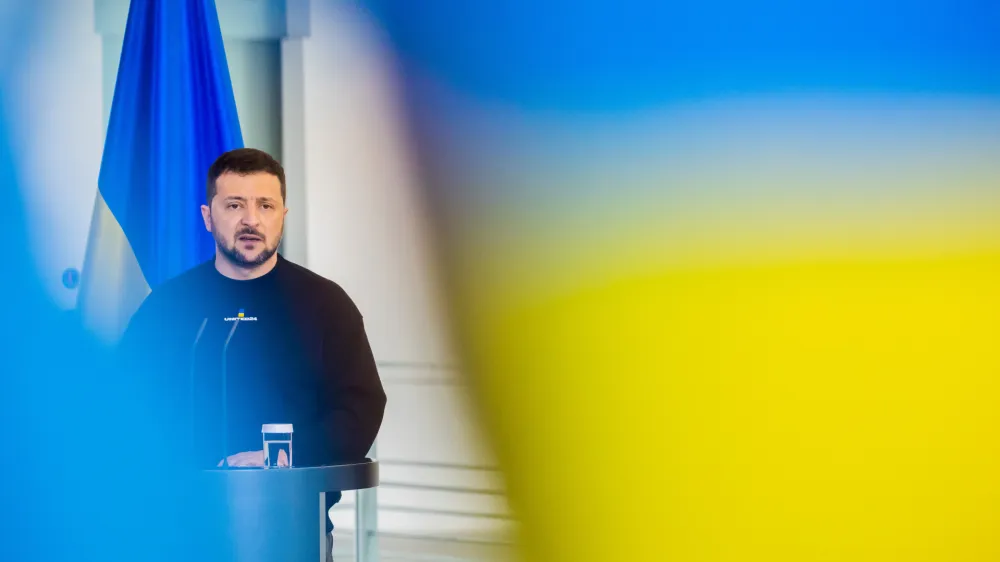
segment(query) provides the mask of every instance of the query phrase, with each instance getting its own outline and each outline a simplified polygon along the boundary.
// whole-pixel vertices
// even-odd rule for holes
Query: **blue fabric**
[[[654,2],[647,0],[605,0],[583,3],[564,0],[488,2],[446,0],[418,10],[407,0],[373,0],[369,4],[411,75],[429,78],[464,96],[527,109],[594,112],[660,108],[672,102],[737,95],[808,92],[829,93],[1000,94],[1000,33],[996,32],[1000,3],[984,0],[677,0]]]
[[[196,558],[180,551],[192,525],[204,523],[172,498],[181,496],[173,479],[174,467],[162,457],[163,441],[155,438],[158,425],[151,416],[145,379],[111,369],[104,349],[47,295],[31,252],[30,221],[23,195],[30,182],[23,181],[23,165],[13,132],[31,122],[31,112],[0,112],[0,236],[4,245],[4,265],[0,280],[0,297],[5,315],[0,327],[0,354],[4,364],[0,380],[0,426],[4,427],[4,460],[0,465],[0,529],[1,559],[28,562],[52,562],[62,560],[132,561],[140,551],[144,560],[154,562]],[[20,88],[27,62],[21,49],[38,45],[37,33],[53,3],[0,0],[0,107],[22,109],[6,95]],[[158,495],[147,500],[158,507],[157,533],[150,534],[148,520],[135,516],[136,489]],[[89,427],[115,427],[114,435],[80,429]],[[60,155],[53,155],[49,164],[61,165]],[[112,445],[123,442],[138,444],[127,448]],[[95,434],[104,440],[95,449]],[[162,483],[150,491],[149,482]],[[60,240],[44,240],[51,245]]]
[[[124,231],[150,288],[211,257],[214,247],[211,235],[204,228],[198,207],[204,202],[206,170],[221,153],[243,145],[216,9],[213,0],[131,0],[98,185],[103,198]]]

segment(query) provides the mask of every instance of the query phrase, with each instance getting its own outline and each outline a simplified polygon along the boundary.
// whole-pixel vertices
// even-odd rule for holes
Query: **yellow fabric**
[[[78,297],[78,309],[86,326],[108,344],[116,343],[127,326],[128,321],[150,291],[124,232],[98,192],[94,210],[84,267],[82,274]]]
[[[989,145],[981,138],[938,139],[952,130],[925,124],[927,140],[907,138],[865,145],[865,137],[831,140],[828,151],[776,158],[767,165],[753,161],[753,145],[728,153],[721,134],[718,150],[686,159],[657,157],[654,142],[637,144],[628,166],[621,166],[629,138],[612,130],[596,139],[614,139],[615,153],[596,141],[560,163],[558,153],[502,161],[507,199],[449,215],[442,236],[461,344],[468,357],[475,402],[499,456],[520,528],[525,561],[840,562],[1000,561],[1000,194],[1000,160],[985,158]],[[449,194],[481,179],[471,174],[435,177]],[[545,129],[507,136],[506,155],[523,139],[537,149]],[[573,183],[607,187],[596,196]],[[484,126],[483,138],[506,138]],[[826,139],[821,128],[802,138]]]

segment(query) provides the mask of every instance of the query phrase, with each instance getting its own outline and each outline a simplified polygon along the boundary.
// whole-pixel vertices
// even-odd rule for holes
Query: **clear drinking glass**
[[[287,456],[289,467],[294,466],[292,458],[293,424],[262,424],[262,436],[265,468],[278,468],[278,462],[280,451],[284,450]]]

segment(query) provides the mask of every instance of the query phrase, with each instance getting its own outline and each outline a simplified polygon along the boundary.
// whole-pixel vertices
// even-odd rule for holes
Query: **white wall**
[[[313,2],[310,36],[304,42],[305,167],[308,208],[290,211],[305,216],[309,240],[308,263],[311,268],[340,282],[361,306],[382,359],[417,361],[440,361],[449,355],[441,330],[439,307],[435,299],[423,211],[402,133],[399,112],[396,107],[389,60],[361,14],[349,8],[335,8],[339,3]]]
[[[371,21],[349,2],[311,2],[310,34],[300,44],[303,85],[306,209],[297,208],[292,200],[289,221],[305,214],[307,234],[307,266],[342,285],[361,309],[377,360],[386,365],[380,369],[388,395],[388,409],[378,445],[379,458],[472,465],[494,463],[472,416],[466,393],[455,371],[432,366],[454,363],[445,327],[442,303],[435,278],[427,221],[404,132],[395,88],[393,62]],[[458,510],[503,512],[503,499],[489,496],[416,491],[386,487],[379,489],[379,504]],[[380,511],[380,527],[385,530],[437,533],[488,531],[499,528],[498,520],[459,518]],[[438,469],[383,465],[383,480],[431,484],[499,487],[496,474],[472,470]],[[351,525],[346,513],[338,523]]]
[[[82,270],[103,148],[101,39],[94,31],[94,7],[90,1],[45,0],[46,7],[33,41],[28,45],[21,76],[8,102],[12,128],[20,150],[19,156],[33,248],[45,286],[58,306],[71,310],[76,304],[76,291],[62,285],[62,273],[67,267]]]

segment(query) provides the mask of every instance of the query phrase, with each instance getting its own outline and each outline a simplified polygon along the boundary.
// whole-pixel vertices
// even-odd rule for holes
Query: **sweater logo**
[[[246,316],[245,310],[241,308],[235,317],[227,317],[223,320],[227,322],[244,321],[258,321],[257,317],[250,316]]]

